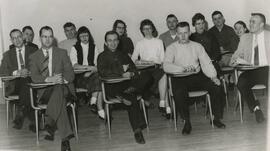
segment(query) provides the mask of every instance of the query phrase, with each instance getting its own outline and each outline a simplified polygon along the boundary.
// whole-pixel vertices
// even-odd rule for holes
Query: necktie
[[[49,70],[48,66],[49,62],[49,54],[47,50],[45,52],[45,56],[43,62],[42,60],[42,65],[43,67],[41,71],[41,73],[44,77],[48,77],[49,75]]]
[[[258,44],[257,37],[255,34],[255,41],[254,54],[254,65],[259,65],[259,55]]]
[[[24,69],[25,67],[24,61],[22,56],[21,49],[19,51],[19,58],[21,69]]]

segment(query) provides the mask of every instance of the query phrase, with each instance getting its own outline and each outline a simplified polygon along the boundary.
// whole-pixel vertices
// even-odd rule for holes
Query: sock
[[[95,97],[91,97],[90,104],[91,105],[96,104],[97,98]]]
[[[165,100],[160,100],[159,105],[159,107],[165,107]]]
[[[260,110],[259,106],[255,106],[253,110],[255,113],[256,110]]]
[[[170,107],[166,107],[166,112],[167,114],[171,114],[171,108]]]
[[[102,109],[98,111],[98,115],[103,118],[105,118],[105,111]]]

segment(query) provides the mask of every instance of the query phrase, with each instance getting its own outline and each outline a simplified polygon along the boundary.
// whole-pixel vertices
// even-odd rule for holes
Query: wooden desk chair
[[[46,104],[39,104],[35,102],[33,94],[33,89],[40,89],[56,85],[53,83],[45,83],[39,84],[31,83],[29,84],[30,88],[30,93],[31,105],[32,107],[35,111],[35,116],[36,134],[36,139],[37,145],[39,142],[39,125],[38,121],[39,116],[38,115],[39,111],[48,109]],[[76,111],[76,105],[74,101],[73,103],[69,103],[68,102],[67,107],[71,107],[73,116],[73,122],[74,124],[75,136],[78,141],[78,131],[77,126]],[[44,118],[43,116],[43,120],[44,121]],[[43,122],[43,124],[45,123]]]
[[[214,128],[213,121],[212,107],[211,106],[210,96],[208,92],[209,91],[190,91],[188,94],[189,97],[193,98],[197,97],[206,96],[206,102],[205,105],[206,103],[205,119],[207,116],[207,109],[209,105],[210,119],[212,124],[212,128]],[[176,111],[175,102],[173,96],[172,87],[171,78],[173,77],[177,77],[177,75],[167,74],[168,79],[169,83],[169,97],[171,101],[172,105],[173,113],[174,123],[175,131],[177,131],[177,115]]]
[[[105,84],[110,84],[122,82],[127,80],[131,80],[128,78],[111,79],[99,78],[101,79],[101,83],[102,89],[103,99],[105,103],[106,117],[108,127],[109,135],[110,140],[111,138],[111,129],[110,112],[110,105],[116,104],[119,103],[123,103],[121,102],[111,101],[106,97]],[[147,128],[147,130],[149,130],[148,123],[147,115],[146,111],[145,104],[144,100],[140,97],[138,97],[140,101],[141,106],[143,110],[145,120]]]

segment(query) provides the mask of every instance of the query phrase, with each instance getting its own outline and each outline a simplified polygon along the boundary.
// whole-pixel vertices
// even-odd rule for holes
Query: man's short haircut
[[[167,20],[169,18],[174,18],[178,20],[176,16],[173,14],[169,14],[166,19]]]
[[[63,27],[64,29],[68,27],[72,27],[76,28],[76,27],[72,22],[68,22],[64,24]]]
[[[11,34],[14,32],[20,32],[22,35],[22,32],[18,29],[12,29],[9,34],[11,39]]]
[[[22,32],[23,32],[28,29],[29,30],[31,30],[34,34],[34,32],[31,26],[25,26],[22,28]]]
[[[205,19],[204,15],[203,15],[200,13],[196,13],[192,18],[192,24],[194,27],[197,20],[201,20],[205,21]]]
[[[145,36],[143,32],[143,27],[147,25],[151,26],[152,30],[153,30],[152,33],[153,37],[157,37],[158,36],[158,32],[157,32],[156,28],[151,20],[147,19],[145,19],[141,22],[140,26],[140,30],[143,35],[144,36]]]
[[[41,27],[41,28],[39,32],[39,36],[43,35],[42,34],[42,31],[45,30],[51,30],[51,31],[53,35],[53,29],[49,26],[45,26]]]
[[[188,27],[190,31],[190,27],[189,23],[184,21],[185,22],[179,22],[176,27],[176,28],[181,27],[181,28],[186,27]]]
[[[117,26],[119,23],[124,25],[124,34],[122,35],[127,36],[127,29],[126,31],[127,26],[125,22],[122,20],[117,19],[114,23],[113,25],[113,29],[111,30],[116,31]]]
[[[223,15],[219,10],[218,12],[217,10],[213,12],[212,15],[212,19],[213,17],[214,16],[220,14],[222,17]]]
[[[117,35],[117,39],[119,40],[119,36],[117,32],[115,31],[109,31],[105,33],[105,37],[104,38],[106,43],[107,41],[107,36],[110,35]]]
[[[251,13],[251,16],[259,16],[260,17],[262,22],[265,24],[266,24],[266,18],[264,14],[260,13]]]

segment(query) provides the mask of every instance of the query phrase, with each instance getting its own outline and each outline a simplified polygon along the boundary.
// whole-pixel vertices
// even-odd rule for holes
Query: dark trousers
[[[142,93],[144,90],[148,82],[150,77],[148,77],[145,75],[140,75],[135,78],[131,80],[113,84],[107,84],[105,85],[105,89],[107,97],[110,97],[121,96],[128,100],[132,102],[131,106],[128,106],[127,110],[128,110],[129,121],[132,127],[133,131],[137,130],[138,129],[143,129],[147,126],[146,125],[144,118],[143,113],[140,109],[140,105],[138,100],[137,99],[137,95]],[[124,93],[125,90],[130,87],[133,87],[137,90],[133,93]]]
[[[181,116],[184,120],[190,120],[188,92],[192,91],[203,90],[207,90],[210,96],[213,113],[215,119],[221,119],[223,115],[223,111],[225,103],[225,98],[224,93],[221,86],[219,86],[215,85],[212,81],[201,72],[200,73],[193,75],[182,77],[172,78],[172,88],[174,99],[176,106],[177,110],[180,112]]]
[[[255,85],[258,84],[263,84],[268,87],[268,83],[269,67],[264,67],[253,70],[245,71],[239,76],[237,86],[241,94],[241,97],[246,101],[248,105],[250,110],[253,112],[254,107],[255,107],[260,104],[259,103],[257,99],[256,101],[255,98],[251,88]]]
[[[70,93],[67,86],[65,85],[56,85],[46,89],[43,95],[40,100],[40,103],[47,104],[47,108],[46,113],[48,116],[46,123],[53,127],[56,125],[59,131],[61,138],[64,139],[68,138],[69,136],[73,134],[69,120],[66,105],[67,105],[66,96],[70,96],[68,94]]]
[[[28,77],[24,78],[21,78],[15,79],[15,90],[13,94],[17,94],[19,97],[19,101],[17,110],[16,114],[16,119],[20,118],[24,119],[26,116],[32,123],[34,120],[34,111],[31,106],[30,97],[30,89],[28,85],[27,84],[31,82],[31,79]]]

